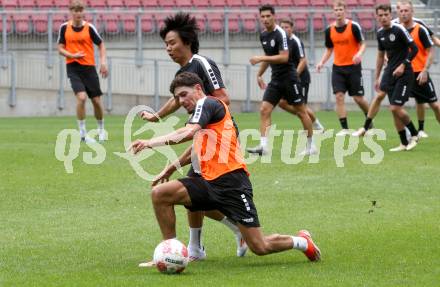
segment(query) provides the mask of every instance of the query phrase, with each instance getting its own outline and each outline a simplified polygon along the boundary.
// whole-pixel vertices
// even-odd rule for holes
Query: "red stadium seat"
[[[120,17],[122,23],[123,31],[126,33],[135,33],[136,31],[136,15],[134,14],[122,14]]]
[[[214,33],[220,33],[224,32],[224,21],[223,14],[217,13],[211,13],[213,14],[209,14],[208,19],[210,31]]]
[[[176,0],[176,6],[180,8],[190,8],[194,5],[192,5],[192,1],[190,0]],[[167,1],[170,2],[172,1]]]
[[[290,13],[281,12],[277,12],[276,15],[278,24],[280,24],[280,21],[286,19],[286,20],[290,20],[294,21],[293,20],[291,16]]]
[[[308,14],[298,13],[297,14],[293,14],[294,30],[296,32],[307,32],[308,30]]]
[[[106,1],[104,0],[88,0],[87,2],[87,6],[95,9],[101,9],[106,8],[107,4],[106,6]]]
[[[346,0],[346,4],[348,7],[349,8],[354,8],[358,6],[359,5],[359,1],[357,0]]]
[[[376,1],[374,0],[359,0],[359,5],[361,6],[370,8],[375,6],[376,5]]]
[[[295,5],[293,0],[278,0],[278,5],[284,7],[293,7]]]
[[[261,4],[259,0],[243,0],[243,5],[246,7],[251,8],[255,8],[261,6]],[[265,2],[264,4],[266,4]]]
[[[309,0],[294,0],[294,5],[297,7],[306,7],[310,6],[310,4]]]
[[[2,0],[2,5],[4,9],[13,9],[17,7],[18,5],[18,0]]]
[[[241,32],[240,18],[240,14],[236,13],[229,13],[228,18],[228,24],[229,32],[232,33],[237,33]]]
[[[25,14],[15,14],[14,16],[13,14],[13,19],[14,23],[15,31],[17,34],[27,34],[31,33],[30,16],[31,15]]]
[[[259,16],[258,14],[245,13],[247,14],[242,14],[241,17],[243,25],[243,28],[244,32],[250,33],[254,33],[257,32],[258,28]]]
[[[159,6],[163,7],[164,8],[176,8],[174,7],[178,6],[174,0],[159,0],[158,3],[159,1]]]
[[[35,7],[35,3],[34,0],[18,0],[18,6],[21,8],[27,8],[25,9],[33,8]]]
[[[159,32],[160,31],[160,27],[161,29],[164,25],[164,22],[167,17],[172,16],[172,14],[168,14],[160,13],[154,16],[155,18],[156,26]]]
[[[123,2],[124,1],[118,0],[107,0],[107,6],[113,8],[124,8],[125,6]]]
[[[52,0],[36,0],[36,6],[41,9],[46,9],[51,8],[55,5],[54,4]]]
[[[140,0],[125,0],[125,4],[127,8],[138,8],[142,6]]]
[[[65,9],[69,7],[70,1],[68,0],[53,0],[54,4],[54,6],[61,9]]]
[[[226,5],[229,7],[235,8],[239,8],[243,6],[242,0],[226,0]]]
[[[199,27],[200,31],[200,33],[205,33],[207,29],[207,23],[206,18],[204,14],[195,14],[194,17],[196,18],[198,27]]]
[[[374,30],[375,30],[375,16],[373,12],[358,12],[357,15],[358,20],[359,24],[364,31],[366,32],[370,32]]]
[[[145,14],[141,16],[141,29],[143,33],[153,33],[155,30],[155,26],[154,22],[153,15],[149,14]],[[158,28],[160,27],[158,26],[157,26]]]
[[[313,26],[314,30],[319,32],[320,31],[324,31],[326,27],[325,16],[323,13],[314,13],[313,16]]]
[[[68,18],[66,14],[54,14],[52,19],[53,23],[53,28],[52,26],[53,33],[58,33],[59,31],[60,26],[67,21]]]
[[[108,34],[116,34],[120,32],[119,21],[119,15],[117,14],[112,14],[114,13],[110,14],[106,14],[102,15],[102,18],[104,25],[105,32]]]
[[[148,9],[157,8],[159,6],[158,1],[159,0],[141,0],[141,5],[145,8],[150,8]]]
[[[210,0],[210,6],[212,7],[223,8],[225,5],[225,1],[223,0]]]
[[[310,1],[310,4],[312,9],[315,8],[322,8],[327,7],[328,4],[327,4],[326,0],[314,0]]]
[[[48,15],[42,14],[37,14],[31,16],[33,24],[33,29],[34,33],[42,35],[43,34],[47,34],[48,30]]]
[[[210,3],[206,0],[193,0],[193,5],[197,8],[205,8],[210,6]]]

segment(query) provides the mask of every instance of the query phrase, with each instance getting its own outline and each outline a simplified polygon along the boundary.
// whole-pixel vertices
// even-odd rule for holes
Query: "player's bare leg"
[[[312,122],[313,128],[315,130],[322,131],[325,129],[324,128],[319,121],[311,108],[306,105],[307,112]],[[280,108],[294,115],[297,115],[295,107],[293,105],[289,105],[287,101],[283,99],[281,99],[278,105],[279,105]]]
[[[260,145],[254,148],[247,148],[246,150],[250,153],[258,154],[261,155],[265,154],[267,145],[267,135],[268,129],[271,125],[271,115],[274,108],[274,106],[270,103],[266,101],[262,101],[260,108],[260,132],[261,136],[260,139]]]
[[[104,128],[104,122],[103,115],[104,115],[102,102],[100,96],[96,96],[91,99],[93,105],[95,118],[96,118],[98,126],[98,135],[99,141],[104,141],[108,139],[107,133],[106,132]]]
[[[371,103],[369,107],[366,120],[363,127],[362,127],[352,134],[354,136],[363,136],[370,127],[372,122],[372,121],[377,114],[379,112],[381,103],[387,94],[383,91],[379,91],[374,98]]]
[[[368,103],[363,96],[353,96],[353,99],[356,103],[361,109],[364,113],[365,114],[367,114],[369,109],[369,107]]]
[[[86,105],[87,96],[86,92],[79,92],[75,94],[77,102],[76,105],[76,112],[78,124],[80,135],[82,141],[85,142],[91,143],[96,142],[94,139],[87,136],[86,122],[85,117],[86,119],[86,114],[85,103]]]
[[[336,136],[344,136],[349,134],[347,119],[347,114],[345,104],[345,92],[337,92],[335,93],[336,105],[336,112],[342,128],[337,134],[336,132]]]
[[[414,148],[417,144],[418,137],[417,136],[417,131],[414,126],[409,116],[402,106],[392,105],[391,104],[389,108],[393,115],[395,126],[400,138],[401,143],[398,147],[390,149],[390,151],[399,151],[410,150]],[[406,134],[405,128],[408,128],[411,134],[411,139],[408,141]]]

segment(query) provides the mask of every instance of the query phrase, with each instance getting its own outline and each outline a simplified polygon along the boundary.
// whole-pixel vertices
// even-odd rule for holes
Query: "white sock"
[[[190,228],[190,238],[188,246],[192,246],[190,247],[195,248],[201,249],[201,238],[202,228]]]
[[[291,237],[293,241],[293,249],[301,250],[302,251],[306,251],[308,246],[307,240],[305,238],[301,237],[291,236]]]
[[[236,234],[240,232],[238,227],[233,223],[225,216],[220,222],[224,224],[226,226],[233,232]]]
[[[313,123],[314,128],[315,126],[315,129],[323,129],[323,127],[318,118],[317,117]]]
[[[260,140],[260,144],[262,148],[266,148],[267,146],[267,137],[261,137]]]
[[[85,137],[87,133],[86,128],[86,121],[84,120],[77,120],[80,133],[81,138],[82,137]]]
[[[99,132],[103,131],[104,129],[104,119],[100,120],[97,120],[98,128]]]
[[[308,137],[307,140],[307,149],[311,149],[314,144],[313,137]]]

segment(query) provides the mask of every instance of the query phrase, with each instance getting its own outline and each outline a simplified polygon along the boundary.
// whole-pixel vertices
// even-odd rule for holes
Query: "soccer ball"
[[[154,255],[154,262],[157,268],[161,273],[165,273],[170,274],[180,273],[184,270],[188,263],[189,259],[188,255],[188,251],[185,245],[176,239],[169,239],[162,242],[155,248]]]

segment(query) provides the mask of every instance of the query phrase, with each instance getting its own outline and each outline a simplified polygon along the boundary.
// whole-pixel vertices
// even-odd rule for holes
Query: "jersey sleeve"
[[[325,44],[326,48],[333,48],[334,46],[334,45],[331,39],[330,32],[331,27],[330,26],[326,28],[325,33]]]
[[[102,39],[99,33],[96,28],[93,24],[89,23],[89,28],[90,26],[89,33],[91,38],[94,44],[99,46],[102,42]]]
[[[292,54],[295,59],[300,59],[304,57],[304,54],[302,50],[301,43],[297,43],[299,42],[295,39],[294,38],[291,45],[292,49]]]
[[[431,38],[434,34],[434,33],[423,20],[419,19],[414,19],[414,21],[424,27],[428,32],[429,36],[431,36]]]
[[[303,54],[303,57],[306,57],[305,51],[305,47],[304,43],[300,40],[301,50]]]
[[[225,88],[221,74],[219,69],[216,63],[212,60],[200,57],[200,58],[195,59],[196,63],[197,63],[196,72],[202,80],[204,85],[204,89],[207,94],[212,94],[216,90],[221,88]]]
[[[190,124],[199,124],[202,128],[206,128],[207,124],[218,122],[224,118],[226,112],[224,107],[219,101],[205,97],[197,102],[193,115],[190,118],[188,122]]]
[[[356,22],[352,22],[352,33],[358,43],[363,42],[365,39],[363,35],[361,26]]]
[[[410,43],[414,42],[413,38],[412,37],[406,29],[402,26],[397,26],[398,28],[396,30],[399,36],[405,43],[409,45]]]
[[[67,26],[67,24],[62,24],[64,25],[61,25],[59,30],[57,42],[59,44],[66,44],[65,35],[66,30]]]
[[[383,46],[381,41],[380,40],[381,35],[380,34],[382,33],[378,32],[377,34],[378,50],[381,51],[385,51],[385,47]]]
[[[288,43],[286,33],[279,31],[278,32],[276,38],[276,44],[279,52],[280,51],[288,51]]]
[[[429,34],[429,33],[426,28],[423,27],[425,26],[420,26],[419,33],[419,38],[421,42],[424,47],[425,48],[429,48],[433,46],[433,42]]]

